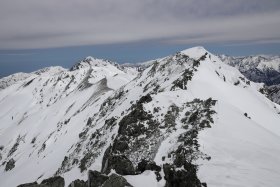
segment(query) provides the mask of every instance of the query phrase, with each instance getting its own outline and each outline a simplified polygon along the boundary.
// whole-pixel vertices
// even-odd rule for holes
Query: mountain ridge
[[[238,185],[255,186],[261,181],[268,186],[273,186],[279,182],[277,176],[279,159],[275,157],[280,151],[278,144],[280,140],[280,125],[279,105],[272,102],[259,92],[262,84],[251,82],[236,69],[220,61],[220,59],[203,48],[198,46],[155,61],[139,72],[135,69],[131,71],[124,71],[112,65],[100,66],[84,66],[73,71],[65,71],[48,75],[44,73],[13,84],[0,91],[0,141],[3,146],[0,152],[1,157],[0,176],[1,185],[5,187],[36,181],[40,183],[47,178],[58,175],[64,177],[66,186],[76,179],[88,180],[87,170],[95,170],[108,177],[115,173],[124,177],[131,186],[173,186],[179,183],[191,186],[202,186],[206,183],[210,186]],[[248,150],[260,156],[253,158],[248,156],[249,152],[244,150]],[[240,172],[240,167],[252,172],[246,173]],[[37,171],[28,175],[23,175],[27,171]],[[262,170],[263,167],[270,170]],[[240,179],[239,183],[235,179]]]

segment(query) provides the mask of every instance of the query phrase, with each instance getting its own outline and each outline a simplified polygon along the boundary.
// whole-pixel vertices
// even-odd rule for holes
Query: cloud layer
[[[19,49],[76,46],[83,45],[109,44],[153,40],[165,43],[193,44],[216,43],[242,43],[246,42],[259,43],[279,43],[280,39],[280,0],[239,0],[49,0],[45,1],[31,0],[0,0],[0,49]]]

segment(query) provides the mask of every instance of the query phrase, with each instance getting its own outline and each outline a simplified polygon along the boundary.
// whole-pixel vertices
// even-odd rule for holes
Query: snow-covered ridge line
[[[263,93],[265,93],[269,99],[276,103],[280,104],[280,57],[278,56],[266,55],[260,55],[244,57],[234,57],[223,55],[219,55],[220,59],[224,62],[240,70],[241,73],[247,78],[252,81],[257,82],[263,83],[265,84],[263,88],[261,89]]]
[[[263,82],[267,84],[268,85],[275,85],[280,83],[280,57],[278,56],[256,55],[257,56],[236,57],[229,56],[223,55],[219,55],[219,58],[224,62],[234,67],[235,67],[248,78],[253,81],[256,82]]]
[[[272,187],[279,183],[279,176],[280,132],[280,107],[267,99],[265,95],[259,92],[263,85],[250,81],[235,68],[224,63],[217,57],[202,47],[194,47],[163,58],[151,61],[138,72],[136,68],[122,67],[100,59],[88,58],[77,64],[72,70],[55,71],[34,74],[24,80],[18,81],[0,91],[0,186],[9,187],[32,182],[45,183],[48,178],[58,176],[57,180],[62,181],[60,186],[67,186],[73,181],[85,185],[87,180],[91,184],[91,176],[104,185],[116,179],[136,187],[149,186],[174,186],[179,185],[201,187],[206,185],[213,186],[256,186],[260,183]]]
[[[110,69],[114,69],[115,71],[116,67],[119,71],[115,72],[118,73],[126,73],[135,77],[138,72],[136,68],[128,67],[123,66],[115,62],[109,61],[110,60],[98,59],[90,56],[88,57],[87,57],[83,60],[77,63],[69,69],[69,70],[59,66],[54,66],[43,68],[39,70],[29,73],[16,73],[0,79],[0,90],[1,90],[10,86],[18,82],[19,81],[24,81],[31,77],[36,77],[45,75],[48,76],[63,74],[69,74],[68,70],[69,71],[75,71],[80,69],[82,71],[93,67],[96,69],[101,68]],[[104,67],[108,66],[108,68]]]

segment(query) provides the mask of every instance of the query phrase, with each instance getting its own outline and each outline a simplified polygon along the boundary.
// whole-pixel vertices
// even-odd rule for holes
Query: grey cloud
[[[279,42],[280,36],[280,0],[274,0],[171,0],[78,0],[50,0],[46,1],[30,0],[0,0],[0,49],[13,49],[36,48],[102,44],[119,43],[146,40],[158,40],[163,42],[176,43],[203,43],[212,42],[253,41],[257,42],[268,41],[272,38]]]

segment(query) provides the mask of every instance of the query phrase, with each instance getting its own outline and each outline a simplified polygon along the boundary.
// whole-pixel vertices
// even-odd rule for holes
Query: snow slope
[[[59,167],[68,149],[78,140],[78,136],[85,125],[87,119],[91,112],[98,111],[97,105],[103,102],[106,98],[112,94],[114,90],[129,82],[135,76],[126,73],[105,61],[101,60],[90,59],[87,67],[84,61],[76,65],[81,67],[75,70],[69,71],[59,67],[51,68],[30,74],[26,79],[19,80],[0,92],[0,112],[1,116],[0,129],[0,145],[4,145],[4,149],[1,153],[3,162],[7,161],[5,157],[13,157],[16,161],[16,169],[5,173],[3,165],[0,169],[1,174],[0,176],[1,186],[15,186],[18,184],[45,178],[54,174]],[[14,153],[9,150],[19,142]]]
[[[268,85],[273,85],[280,84],[280,57],[278,56],[258,55],[254,56],[240,57],[235,57],[223,55],[219,55],[219,58],[224,62],[234,67],[235,67],[249,79],[255,82],[262,82],[267,84]]]
[[[264,83],[264,85],[262,89],[263,93],[267,95],[267,96],[270,100],[279,104],[280,102],[280,57],[278,56],[259,55],[255,56],[241,57],[233,57],[224,55],[220,55],[219,57],[223,62],[239,69],[242,74],[250,80],[256,82]]]
[[[32,73],[11,83],[0,91],[0,145],[4,145],[0,153],[0,177],[0,186],[7,187],[29,182],[40,181],[54,175],[63,176],[67,185],[77,178],[87,180],[87,170],[101,171],[106,174],[114,172],[123,175],[132,186],[163,186],[171,183],[172,179],[168,173],[173,170],[176,175],[180,172],[189,174],[198,164],[197,177],[195,171],[190,180],[199,187],[203,181],[210,186],[277,186],[280,182],[278,169],[280,165],[280,123],[279,106],[272,102],[259,92],[262,85],[248,80],[236,69],[224,63],[216,56],[207,51],[202,47],[194,47],[164,58],[151,61],[139,72],[134,68],[124,67],[110,62],[89,57],[68,70],[57,68],[51,68],[39,73]],[[154,162],[162,169],[158,172],[147,170],[139,174],[139,164],[143,159]],[[130,167],[120,170],[113,161],[120,157],[125,160],[119,160]],[[10,159],[15,159],[15,167],[10,170],[5,170],[7,163]],[[159,174],[162,178],[157,181]]]

